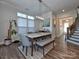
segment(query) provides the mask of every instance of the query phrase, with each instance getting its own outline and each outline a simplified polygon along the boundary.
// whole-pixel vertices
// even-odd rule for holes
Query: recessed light
[[[70,20],[65,20],[68,22]]]
[[[63,13],[65,10],[62,10]]]

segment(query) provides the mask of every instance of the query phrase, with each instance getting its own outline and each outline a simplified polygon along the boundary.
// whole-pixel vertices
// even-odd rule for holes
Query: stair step
[[[76,42],[79,42],[79,39],[71,37],[68,39]]]
[[[78,27],[75,28],[79,29],[79,25]]]
[[[72,38],[79,39],[79,37],[70,37]]]
[[[79,35],[79,32],[76,32],[73,34],[78,35]]]
[[[75,33],[79,33],[79,31],[76,30]]]
[[[79,45],[79,43],[77,42],[75,42],[71,40],[67,40],[67,42],[77,45]]]
[[[70,37],[79,38],[79,36],[77,35],[73,35]]]
[[[79,36],[79,34],[72,34],[75,36]]]
[[[77,28],[77,31],[79,31],[79,28]]]
[[[79,29],[79,27],[76,28]]]

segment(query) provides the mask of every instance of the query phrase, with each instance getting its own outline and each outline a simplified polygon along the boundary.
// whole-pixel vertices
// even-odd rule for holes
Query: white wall
[[[11,17],[16,20],[17,19],[16,12],[17,14],[17,10],[16,9],[11,7],[11,6],[1,3],[0,4],[0,42],[2,42],[7,36],[9,24],[9,21],[10,17]]]

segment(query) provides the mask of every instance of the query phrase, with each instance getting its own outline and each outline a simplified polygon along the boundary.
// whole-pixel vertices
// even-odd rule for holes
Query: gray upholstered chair
[[[31,47],[31,43],[27,37],[23,34],[20,34],[20,37],[21,41],[20,39],[21,43],[23,52],[26,47],[26,56],[27,54],[28,47]]]

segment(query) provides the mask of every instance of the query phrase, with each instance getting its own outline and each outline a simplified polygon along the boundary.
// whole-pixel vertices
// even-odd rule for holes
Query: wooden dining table
[[[51,33],[49,32],[40,32],[38,33],[31,33],[26,35],[26,37],[30,39],[32,45],[31,50],[31,55],[32,57],[34,52],[33,51],[33,45],[34,41],[39,40],[40,37],[41,39],[46,36],[51,36]]]

